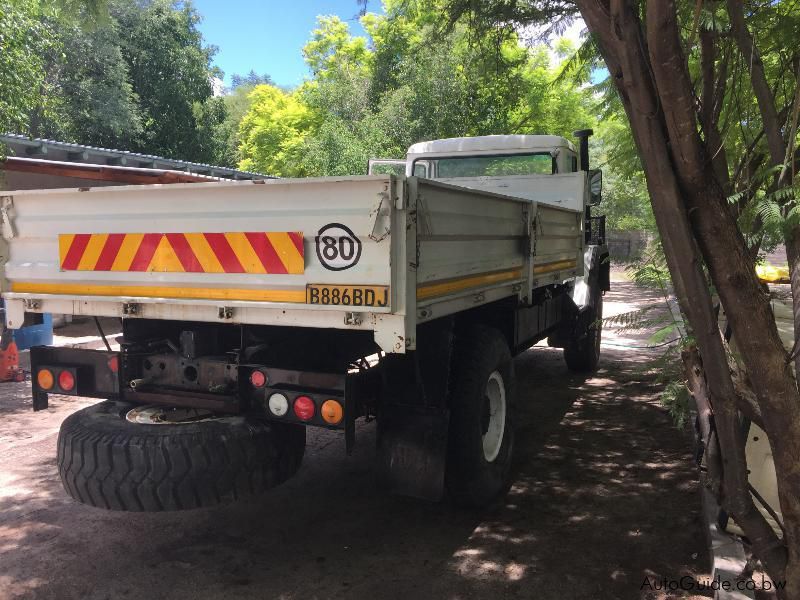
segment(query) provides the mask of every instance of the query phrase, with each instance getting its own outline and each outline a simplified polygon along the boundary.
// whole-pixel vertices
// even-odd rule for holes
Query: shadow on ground
[[[649,352],[620,345],[606,349],[600,371],[589,379],[568,374],[558,350],[536,347],[516,359],[519,399],[518,457],[513,486],[506,497],[487,510],[471,512],[382,494],[373,484],[374,424],[359,425],[355,455],[346,458],[342,438],[329,431],[312,431],[303,468],[296,477],[258,501],[215,509],[169,514],[132,514],[105,512],[74,503],[61,491],[54,460],[57,427],[67,414],[92,402],[81,399],[55,399],[53,408],[37,415],[20,410],[29,399],[15,388],[0,388],[0,437],[0,598],[311,598],[581,598],[664,598],[640,589],[645,578],[701,576],[707,568],[699,517],[699,500],[688,435],[675,429],[658,403],[653,377],[638,369]],[[605,304],[631,302],[634,287],[621,283]]]

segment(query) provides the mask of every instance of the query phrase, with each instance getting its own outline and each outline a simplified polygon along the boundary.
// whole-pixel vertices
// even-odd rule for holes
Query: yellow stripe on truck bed
[[[471,276],[467,277],[423,284],[417,287],[417,299],[422,300],[442,296],[491,284],[511,281],[522,278],[522,269],[513,269],[511,270]]]
[[[181,287],[117,285],[104,286],[100,285],[35,283],[31,282],[12,282],[11,291],[17,293],[110,297],[110,296],[156,298],[213,300],[248,301],[297,303],[306,303],[306,289],[296,290],[274,289],[245,289]]]

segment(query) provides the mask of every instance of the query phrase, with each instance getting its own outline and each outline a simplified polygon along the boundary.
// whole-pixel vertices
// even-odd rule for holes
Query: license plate
[[[307,304],[352,306],[357,307],[387,307],[389,302],[389,286],[350,286],[315,284],[308,284],[306,291]]]

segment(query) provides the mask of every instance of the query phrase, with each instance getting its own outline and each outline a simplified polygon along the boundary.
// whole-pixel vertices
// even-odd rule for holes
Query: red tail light
[[[313,400],[306,396],[300,396],[295,399],[293,407],[294,412],[298,419],[305,421],[311,420],[313,418],[315,411],[315,406]]]
[[[250,380],[251,384],[255,387],[263,387],[266,383],[266,377],[264,373],[258,370],[253,370],[250,375]]]
[[[117,373],[119,369],[119,359],[117,355],[110,357],[107,364],[110,371],[114,373]]]
[[[70,371],[61,371],[58,376],[58,384],[60,388],[64,391],[72,391],[75,386],[75,379],[73,375]]]

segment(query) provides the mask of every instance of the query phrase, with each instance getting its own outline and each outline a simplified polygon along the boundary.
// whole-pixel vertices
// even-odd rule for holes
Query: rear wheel
[[[599,363],[601,348],[603,305],[602,293],[598,288],[592,291],[593,297],[589,310],[589,328],[581,337],[571,340],[564,349],[564,356],[567,366],[571,371],[587,373],[595,371]]]
[[[305,427],[296,425],[272,424],[236,416],[218,416],[203,410],[134,405],[130,403],[107,401],[83,409],[69,416],[62,424],[58,440],[58,466],[64,488],[71,497],[85,504],[106,509],[126,511],[172,511],[214,506],[261,493],[291,477],[299,468],[305,448]]]
[[[514,369],[509,349],[504,337],[496,330],[484,327],[475,327],[463,336],[459,336],[454,361],[450,400],[451,413],[446,480],[448,492],[457,504],[476,507],[484,506],[506,490],[509,484],[513,445]]]

